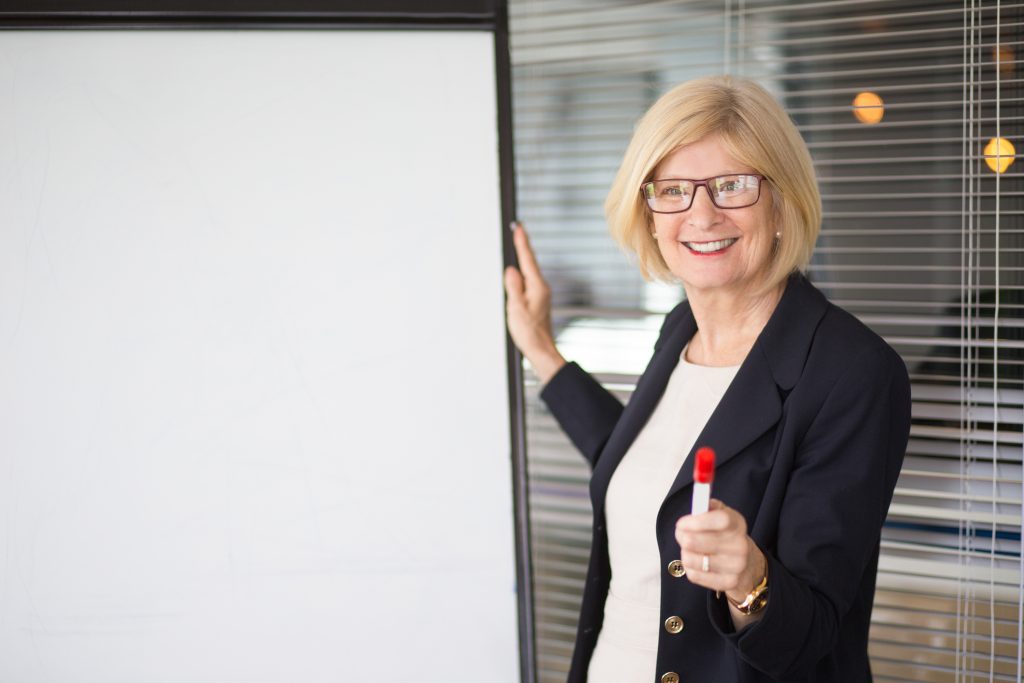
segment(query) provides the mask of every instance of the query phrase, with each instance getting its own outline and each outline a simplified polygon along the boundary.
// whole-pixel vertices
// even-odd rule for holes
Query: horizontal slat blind
[[[823,229],[809,275],[829,296],[883,335],[902,354],[912,375],[914,419],[907,457],[884,534],[870,652],[877,681],[1021,680],[1021,532],[1024,437],[1024,164],[1018,159],[1001,175],[990,170],[983,159],[986,144],[998,136],[1024,146],[1024,2],[926,0],[742,1],[510,0],[519,214],[531,230],[541,263],[554,289],[556,327],[562,349],[627,398],[650,353],[662,314],[682,296],[679,286],[645,283],[608,236],[600,208],[636,120],[664,90],[691,77],[726,71],[756,78],[779,97],[810,144],[825,201]],[[571,651],[589,541],[588,471],[530,389],[528,440],[541,681],[563,681]],[[884,100],[883,120],[870,126],[855,119],[851,101],[865,90]]]

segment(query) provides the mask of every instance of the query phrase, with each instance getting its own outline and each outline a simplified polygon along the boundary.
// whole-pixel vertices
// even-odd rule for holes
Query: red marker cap
[[[714,477],[715,453],[713,449],[709,447],[701,447],[696,452],[695,457],[694,478],[695,482],[706,484],[711,483]]]

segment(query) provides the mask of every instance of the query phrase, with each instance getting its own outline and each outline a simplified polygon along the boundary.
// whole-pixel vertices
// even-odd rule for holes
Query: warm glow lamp
[[[1008,140],[1000,137],[1001,138],[992,138],[985,147],[983,151],[985,163],[993,171],[1000,174],[1005,172],[1014,161],[1015,149],[1014,145]]]
[[[884,105],[880,96],[875,93],[869,91],[865,91],[857,94],[853,101],[853,114],[861,123],[868,124],[877,124],[882,120],[884,113]]]
[[[993,61],[997,64],[1000,71],[1003,76],[1012,76],[1015,70],[1016,59],[1015,52],[1012,47],[1005,45],[997,45],[992,48],[992,53]]]

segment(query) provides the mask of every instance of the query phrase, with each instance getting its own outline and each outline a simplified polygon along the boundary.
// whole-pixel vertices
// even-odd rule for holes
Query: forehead
[[[717,134],[703,138],[696,142],[677,148],[662,160],[655,169],[654,178],[678,178],[701,179],[729,173],[756,172],[754,169],[734,158],[723,140]]]

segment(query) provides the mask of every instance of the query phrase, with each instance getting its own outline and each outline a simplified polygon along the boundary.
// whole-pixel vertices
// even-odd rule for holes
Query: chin
[[[754,289],[767,273],[762,274],[762,278],[749,277],[744,274],[732,272],[701,272],[694,269],[686,269],[685,271],[679,270],[673,271],[688,292],[692,290],[710,293],[719,292],[736,292]]]

